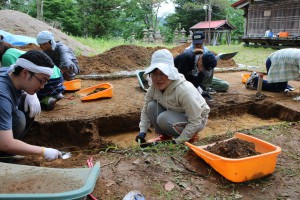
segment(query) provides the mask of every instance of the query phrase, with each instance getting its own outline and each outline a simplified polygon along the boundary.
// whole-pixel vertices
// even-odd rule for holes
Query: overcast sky
[[[165,3],[164,2],[158,12],[158,16],[160,17],[165,14],[174,13],[175,11],[175,7],[173,3],[171,2],[167,3],[167,4]]]

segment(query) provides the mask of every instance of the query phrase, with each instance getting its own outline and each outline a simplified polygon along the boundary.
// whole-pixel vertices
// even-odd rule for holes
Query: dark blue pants
[[[263,80],[262,86],[262,90],[274,92],[282,92],[286,89],[290,87],[287,82],[272,83],[268,83],[268,81],[267,80]],[[268,58],[266,62],[266,63],[267,75],[271,66],[271,60]],[[257,78],[254,83],[254,86],[257,87],[258,82],[258,78]]]

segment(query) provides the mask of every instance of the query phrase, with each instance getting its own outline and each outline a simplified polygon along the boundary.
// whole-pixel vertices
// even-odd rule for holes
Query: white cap
[[[176,80],[180,79],[181,76],[180,75],[177,68],[176,67],[175,69],[173,56],[169,50],[165,49],[160,49],[162,50],[158,50],[153,53],[150,66],[146,69],[144,74],[144,78],[146,78],[147,74],[151,73],[152,71],[156,69],[156,68],[160,70],[167,76],[169,80]]]

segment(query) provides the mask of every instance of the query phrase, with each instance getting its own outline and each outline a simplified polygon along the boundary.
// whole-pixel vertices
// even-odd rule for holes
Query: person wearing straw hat
[[[140,133],[135,140],[143,143],[146,142],[145,138],[147,131],[151,124],[154,126],[155,132],[159,136],[148,141],[150,143],[166,140],[170,140],[174,143],[179,144],[188,141],[192,142],[196,140],[199,132],[205,127],[210,109],[205,100],[191,83],[185,79],[184,75],[179,73],[177,69],[174,65],[172,54],[166,48],[153,53],[150,66],[145,71],[144,76],[149,75],[152,81],[152,84],[147,91],[139,125],[140,129]]]
[[[63,78],[59,68],[55,65],[53,69],[53,74],[43,88],[37,92],[37,95],[40,101],[42,109],[45,110],[53,110],[57,101],[61,100],[64,96],[63,97],[62,93],[65,89],[63,85]],[[15,48],[14,47],[14,46],[7,42],[3,41],[4,42],[0,42],[0,59],[2,67],[8,67],[15,63],[18,58],[26,52]]]
[[[32,145],[23,142],[22,139],[29,129],[35,117],[40,114],[40,103],[36,95],[36,92],[43,88],[53,73],[53,69],[54,65],[51,59],[41,51],[31,50],[22,55],[17,59],[16,63],[8,68],[0,68],[0,160],[4,162],[12,162],[13,154],[24,155],[41,155],[48,161],[54,160],[61,157],[61,152],[55,149]]]
[[[41,31],[37,36],[37,42],[40,46],[40,47],[53,61],[55,65],[59,67],[63,75],[64,79],[68,81],[74,79],[75,75],[79,74],[80,70],[77,59],[76,58],[73,51],[68,47],[60,41],[56,42],[54,39],[54,34],[48,31]]]

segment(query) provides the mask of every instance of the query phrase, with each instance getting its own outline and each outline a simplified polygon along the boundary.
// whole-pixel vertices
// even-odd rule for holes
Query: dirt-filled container
[[[234,138],[238,138],[255,144],[255,150],[261,154],[237,159],[227,158],[223,157],[210,152],[206,150],[207,146],[212,146],[216,143],[200,146],[195,146],[187,142],[185,144],[191,148],[194,152],[210,165],[218,172],[227,179],[233,182],[243,182],[251,180],[260,178],[273,173],[275,169],[278,154],[281,152],[281,148],[272,144],[257,138],[241,133],[235,133],[235,135],[230,139],[224,141],[230,140]]]

